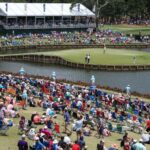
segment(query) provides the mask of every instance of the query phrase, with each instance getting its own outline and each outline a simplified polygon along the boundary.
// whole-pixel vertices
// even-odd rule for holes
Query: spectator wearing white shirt
[[[144,132],[141,136],[142,141],[143,139],[143,143],[148,144],[150,144],[150,134],[146,132]]]
[[[68,145],[72,144],[71,143],[71,140],[69,136],[71,135],[67,134],[64,138],[64,142]]]

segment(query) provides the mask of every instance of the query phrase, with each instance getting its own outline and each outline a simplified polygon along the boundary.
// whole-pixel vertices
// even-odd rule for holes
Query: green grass
[[[150,54],[149,52],[145,52],[132,50],[120,49],[122,50],[116,49],[107,49],[105,54],[103,53],[103,49],[99,49],[98,48],[94,49],[80,49],[64,50],[58,51],[40,52],[36,52],[36,54],[40,55],[42,54],[44,55],[55,56],[59,56],[69,61],[74,62],[81,63],[85,63],[85,55],[88,53],[90,53],[91,57],[91,64],[95,64],[118,65],[133,65],[133,57],[136,56],[136,64],[150,64]],[[35,53],[27,53],[30,54],[35,54]]]
[[[101,27],[101,29],[110,29],[114,31],[117,31],[122,32],[128,34],[139,34],[140,31],[142,35],[150,35],[150,26],[140,26],[136,25],[138,26],[134,25],[103,25],[105,26]]]
[[[17,134],[18,130],[18,126],[16,125],[14,127],[10,128],[8,132],[8,136],[1,136],[0,134],[0,150],[17,150],[17,143],[20,138],[20,135]],[[112,136],[109,137],[105,137],[105,142],[108,149],[109,147],[109,146],[115,143],[119,145],[117,146],[121,146],[120,145],[120,141],[117,140],[121,138],[122,138],[123,135],[118,133],[112,133]],[[88,147],[88,150],[95,150],[96,148],[97,143],[99,143],[100,139],[98,139],[94,136],[96,132],[94,131],[91,137],[85,137],[85,140]],[[44,111],[43,112],[42,108],[37,107],[35,108],[28,108],[28,110],[20,110],[20,114],[23,115],[28,119],[30,119],[31,114],[36,111],[40,114],[41,114],[41,116]],[[60,113],[56,119],[57,123],[59,123],[61,127],[61,132],[63,129],[63,125],[62,127],[63,121],[63,117]],[[130,137],[135,139],[139,140],[140,136],[141,135],[136,133],[130,132],[128,132]],[[75,138],[76,140],[76,135],[74,131],[73,134],[71,136],[72,141],[74,142]],[[19,120],[20,119],[14,119],[12,120],[16,123],[15,124],[18,124]],[[27,139],[28,143],[31,145],[35,142]],[[40,125],[36,130],[37,132],[40,127],[44,127],[44,125]],[[119,147],[119,150],[121,150],[121,148]],[[148,144],[147,147],[148,149]]]

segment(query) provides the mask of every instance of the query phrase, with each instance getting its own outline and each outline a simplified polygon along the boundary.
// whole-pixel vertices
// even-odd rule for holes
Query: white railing
[[[15,24],[17,25],[14,25],[10,26],[12,25],[0,24],[6,29],[51,29],[55,28],[53,29],[60,28],[95,28],[96,24],[95,26],[95,23],[83,24],[80,23],[76,24],[54,24],[40,25],[19,25]]]

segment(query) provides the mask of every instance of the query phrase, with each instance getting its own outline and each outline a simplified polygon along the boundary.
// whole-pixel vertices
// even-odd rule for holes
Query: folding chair
[[[118,133],[123,133],[123,129],[121,124],[117,124],[117,128],[116,129]]]
[[[112,123],[108,122],[108,123],[107,127],[108,125],[108,130],[112,132],[116,130],[114,129]]]

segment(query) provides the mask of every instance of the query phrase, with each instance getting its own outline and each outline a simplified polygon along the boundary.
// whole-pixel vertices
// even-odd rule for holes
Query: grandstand
[[[77,4],[71,9],[71,3],[0,3],[0,24],[3,28],[7,30],[12,29],[54,29],[81,28],[95,28],[95,14],[83,5],[79,3]]]

